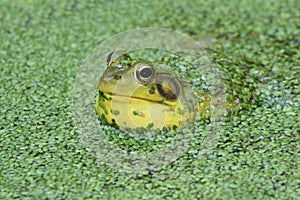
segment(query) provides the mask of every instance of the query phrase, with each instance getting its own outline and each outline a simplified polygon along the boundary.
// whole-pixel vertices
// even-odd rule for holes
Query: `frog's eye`
[[[141,83],[145,84],[149,84],[153,78],[155,73],[153,68],[151,64],[149,63],[139,63],[136,65],[136,69],[134,74],[136,79]]]
[[[115,63],[119,64],[120,62],[121,55],[122,56],[126,54],[126,52],[122,50],[117,50],[119,51],[111,52],[107,57],[107,66],[109,66],[113,63]]]
[[[159,93],[162,97],[169,101],[174,101],[179,97],[181,90],[181,85],[178,80],[170,75],[166,74],[161,74],[157,76],[156,82],[156,86]]]

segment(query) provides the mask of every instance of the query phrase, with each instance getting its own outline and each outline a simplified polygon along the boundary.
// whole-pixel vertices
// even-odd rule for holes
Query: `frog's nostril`
[[[118,80],[122,78],[120,75],[116,75],[115,74],[114,79]]]

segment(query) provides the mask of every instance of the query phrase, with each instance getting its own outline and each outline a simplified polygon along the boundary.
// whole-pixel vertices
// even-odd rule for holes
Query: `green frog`
[[[210,117],[211,113],[211,96],[207,91],[199,92],[195,92],[191,90],[191,84],[181,80],[176,76],[174,71],[168,70],[164,64],[156,63],[146,60],[132,57],[124,51],[121,50],[110,53],[107,57],[107,68],[98,81],[98,94],[96,98],[96,111],[101,120],[112,126],[119,127],[134,128],[141,127],[149,129],[160,129],[165,128],[175,129],[178,127],[183,127],[189,120],[193,120],[196,108],[198,113],[204,118]],[[193,97],[199,101],[189,101],[187,97]]]

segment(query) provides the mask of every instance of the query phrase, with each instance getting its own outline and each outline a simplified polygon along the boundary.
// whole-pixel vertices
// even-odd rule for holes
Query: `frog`
[[[167,128],[175,130],[179,127],[182,127],[194,120],[196,112],[200,114],[202,118],[210,118],[212,100],[210,95],[207,91],[199,92],[191,91],[191,83],[185,82],[176,75],[174,71],[168,69],[164,64],[151,62],[145,59],[131,57],[125,50],[118,50],[110,53],[107,57],[107,68],[100,77],[97,85],[98,89],[98,93],[96,97],[96,112],[99,116],[101,121],[116,128],[120,127],[133,129],[139,127],[153,130]],[[201,100],[197,102],[187,100],[191,96]]]

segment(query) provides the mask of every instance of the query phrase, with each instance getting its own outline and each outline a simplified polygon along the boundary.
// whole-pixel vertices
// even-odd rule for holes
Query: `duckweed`
[[[1,47],[0,54],[1,74],[0,103],[0,199],[299,199],[300,163],[299,157],[300,151],[300,91],[299,44],[300,5],[297,0],[286,1],[243,1],[231,0],[224,3],[217,1],[175,1],[171,4],[166,1],[155,1],[125,2],[108,1],[101,3],[94,1],[13,1],[3,0],[0,9],[0,37]],[[159,171],[149,171],[142,174],[129,174],[121,172],[100,162],[88,152],[80,140],[73,122],[74,118],[72,103],[73,85],[81,64],[91,50],[101,41],[121,31],[148,26],[172,28],[186,34],[203,44],[211,59],[222,72],[222,76],[226,84],[228,99],[241,102],[241,108],[226,118],[214,147],[203,154],[198,154],[206,134],[203,125],[195,131],[196,135],[189,150],[181,157]],[[150,137],[147,142],[137,141],[109,126],[103,126],[111,140],[133,150],[144,148],[159,148],[167,144],[165,140],[173,134]]]

